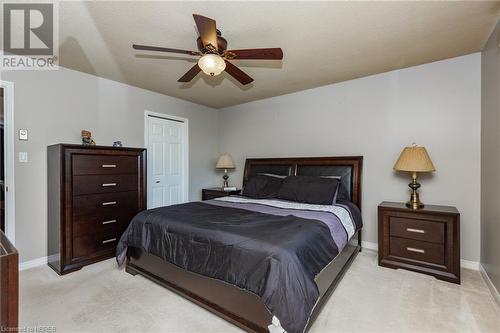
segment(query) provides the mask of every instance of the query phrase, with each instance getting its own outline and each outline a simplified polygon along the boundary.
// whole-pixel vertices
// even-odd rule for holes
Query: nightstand
[[[241,190],[239,189],[232,191],[224,191],[223,188],[210,188],[206,189],[202,189],[202,201],[214,199],[220,197],[232,195],[236,195],[240,194]]]
[[[427,205],[423,209],[414,210],[406,207],[405,203],[383,202],[378,207],[378,247],[379,265],[391,268],[401,268],[434,276],[438,279],[460,284],[460,215],[456,207]]]

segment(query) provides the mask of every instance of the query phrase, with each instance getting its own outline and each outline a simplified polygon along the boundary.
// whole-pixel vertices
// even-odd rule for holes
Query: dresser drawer
[[[444,246],[441,244],[427,242],[396,237],[390,237],[390,246],[389,255],[404,258],[413,259],[418,261],[440,265],[445,265],[445,259]]]
[[[73,219],[73,236],[76,237],[115,231],[116,232],[121,234],[127,227],[137,212],[121,213],[123,212],[111,212],[103,215],[91,215],[75,216]]]
[[[91,235],[82,237],[78,237],[74,238],[73,243],[73,259],[77,260],[82,257],[86,259],[97,256],[102,255],[103,252],[113,252],[116,248],[116,246],[122,234],[113,231],[113,232]]]
[[[390,225],[389,227],[391,236],[395,236],[405,238],[443,244],[445,237],[445,224],[441,222],[428,221],[419,219],[412,219],[401,217],[389,216]]]
[[[93,215],[98,216],[115,216],[118,214],[138,212],[138,191],[131,191],[129,192],[111,193],[74,196],[73,199],[73,218],[80,216],[89,216]]]
[[[87,175],[110,174],[137,174],[138,172],[139,162],[137,156],[103,155],[74,154],[72,158],[72,171],[73,175]]]
[[[73,195],[107,193],[131,191],[138,190],[138,178],[136,174],[123,174],[121,175],[82,175],[73,177]]]

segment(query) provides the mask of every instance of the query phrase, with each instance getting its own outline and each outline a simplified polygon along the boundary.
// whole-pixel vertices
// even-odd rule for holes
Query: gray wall
[[[499,23],[486,45],[482,53],[482,121],[481,152],[481,263],[495,286],[500,291],[500,194],[500,46],[500,23]]]
[[[391,72],[250,103],[217,111],[209,108],[93,76],[65,69],[51,72],[2,72],[2,79],[15,83],[15,129],[30,129],[30,142],[15,142],[16,158],[19,151],[29,152],[29,163],[16,163],[16,241],[21,253],[21,262],[46,256],[46,146],[57,142],[78,143],[81,128],[92,131],[98,144],[110,145],[113,140],[120,139],[128,146],[144,146],[143,111],[148,110],[186,117],[190,119],[190,200],[198,200],[202,187],[220,184],[220,175],[213,171],[218,152],[228,151],[234,156],[238,168],[231,174],[231,182],[238,186],[241,182],[244,160],[248,157],[354,155],[363,155],[365,159],[363,178],[363,211],[365,223],[365,240],[375,243],[377,239],[376,206],[382,200],[407,201],[409,176],[394,173],[391,168],[402,148],[414,141],[427,147],[437,169],[433,175],[422,177],[422,201],[429,203],[456,205],[462,214],[462,258],[479,261],[480,175],[480,54],[476,54]]]
[[[364,240],[375,243],[377,239],[376,207],[382,200],[405,201],[409,196],[408,187],[409,175],[394,174],[392,168],[402,148],[415,142],[426,147],[438,171],[431,175],[422,177],[421,199],[426,203],[457,206],[461,214],[462,259],[479,261],[480,245],[480,105],[481,101],[480,84],[480,53],[470,55],[322,87],[223,109],[220,114],[220,151],[232,153],[238,168],[231,174],[231,183],[240,185],[244,163],[246,157],[364,155],[363,194]]]
[[[47,190],[46,149],[47,145],[58,143],[80,143],[80,129],[90,130],[98,144],[111,145],[113,141],[121,139],[126,147],[144,147],[144,110],[159,112],[189,118],[190,164],[189,192],[191,200],[199,200],[202,187],[212,185],[218,181],[214,168],[218,151],[217,133],[218,129],[217,110],[97,77],[66,69],[61,68],[56,71],[22,71],[2,73],[2,80],[15,82],[15,129],[29,129],[30,138],[29,142],[15,141],[15,157],[21,150],[29,153],[29,163],[15,163],[16,215],[16,247],[20,250],[21,262],[46,256],[47,212]]]

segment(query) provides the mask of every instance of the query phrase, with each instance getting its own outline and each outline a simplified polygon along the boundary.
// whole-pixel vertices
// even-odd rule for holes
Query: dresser
[[[146,150],[134,148],[119,148],[100,146],[90,146],[63,144],[48,146],[48,265],[61,275],[77,270],[86,265],[114,256],[117,242],[133,217],[139,212],[146,209]]]
[[[19,281],[18,274],[19,268],[18,255],[17,251],[4,234],[0,229],[0,332],[17,332],[18,325],[19,293]]]
[[[202,189],[202,199],[203,201],[231,195],[236,195],[240,194],[241,190],[239,189],[230,191],[226,191],[225,192],[223,188],[209,188],[205,189]]]
[[[378,206],[379,260],[379,265],[385,267],[406,269],[434,276],[439,279],[460,284],[460,215],[456,207],[427,205],[422,209],[414,210],[406,207],[405,203],[383,202]]]

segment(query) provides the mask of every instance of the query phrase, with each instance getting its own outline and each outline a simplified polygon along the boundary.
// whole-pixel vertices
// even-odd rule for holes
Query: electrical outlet
[[[19,152],[19,162],[23,163],[27,163],[28,161],[28,153],[26,152]]]

